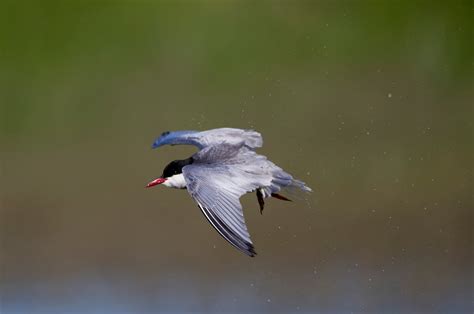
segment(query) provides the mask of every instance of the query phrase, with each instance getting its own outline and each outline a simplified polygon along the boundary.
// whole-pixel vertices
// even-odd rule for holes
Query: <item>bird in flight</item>
[[[284,188],[299,189],[305,192],[312,192],[303,182],[295,179],[289,174],[262,155],[256,153],[255,150],[263,145],[263,140],[261,134],[253,130],[248,130],[232,128],[221,128],[204,131],[184,131],[164,132],[155,141],[152,147],[157,148],[164,145],[195,145],[199,150],[189,158],[182,160],[174,160],[165,167],[161,176],[147,184],[147,188],[161,184],[168,187],[187,190],[211,225],[218,231],[221,236],[235,247],[249,256],[254,257],[256,253],[244,220],[242,207],[239,200],[241,196],[249,192],[256,192],[261,214],[264,207],[264,199],[270,197],[288,201],[290,200],[278,193]]]

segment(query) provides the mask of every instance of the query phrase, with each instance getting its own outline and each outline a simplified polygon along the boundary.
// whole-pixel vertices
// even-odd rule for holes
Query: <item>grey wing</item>
[[[245,222],[241,205],[239,199],[245,193],[260,189],[264,197],[269,197],[283,188],[294,187],[307,192],[312,190],[301,181],[297,180],[261,155],[250,149],[242,143],[235,145],[225,143],[220,145],[207,147],[193,155],[194,164],[185,166],[182,170],[187,186],[187,190],[197,203],[205,216],[217,231],[228,241],[237,248],[250,256],[254,256],[255,252]]]
[[[202,212],[211,224],[220,234],[224,238],[235,247],[250,256],[254,256],[256,253],[246,226],[241,205],[239,199],[245,193],[256,189],[258,184],[240,177],[240,174],[226,165],[193,164],[184,167],[183,172],[187,185],[187,189],[190,194],[197,203]]]
[[[247,148],[254,149],[263,146],[263,140],[261,134],[253,130],[248,130],[232,128],[219,128],[200,132],[188,130],[182,131],[165,132],[153,142],[152,148],[156,148],[165,145],[192,145],[196,146],[200,149],[210,146],[217,145],[224,143],[233,144],[243,143]]]

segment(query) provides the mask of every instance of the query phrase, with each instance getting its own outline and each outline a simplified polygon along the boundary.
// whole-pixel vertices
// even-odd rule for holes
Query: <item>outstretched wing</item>
[[[202,212],[214,228],[229,242],[238,249],[250,256],[254,256],[256,254],[246,226],[241,205],[239,199],[243,194],[256,188],[255,186],[247,184],[243,186],[239,184],[233,178],[231,170],[224,166],[208,165],[193,165],[183,167],[183,174],[187,184],[187,189],[190,194],[197,203]]]
[[[249,149],[241,145],[239,146],[224,144],[217,147],[209,147],[195,154],[196,161],[190,165],[183,167],[183,174],[186,181],[188,191],[212,226],[229,242],[238,249],[251,257],[256,254],[246,226],[241,205],[239,199],[243,194],[254,190],[261,186],[266,185],[271,181],[271,176],[266,175],[262,176],[252,172],[250,168],[246,167],[245,159],[240,159]],[[213,163],[209,163],[209,155],[214,156],[219,153],[222,159]]]
[[[235,144],[243,143],[247,148],[254,149],[263,146],[263,140],[261,134],[253,130],[248,130],[232,128],[220,128],[200,132],[196,131],[181,131],[165,132],[161,134],[161,136],[156,139],[151,147],[156,148],[165,145],[192,145],[196,146],[200,149],[210,146],[222,144],[222,143]]]

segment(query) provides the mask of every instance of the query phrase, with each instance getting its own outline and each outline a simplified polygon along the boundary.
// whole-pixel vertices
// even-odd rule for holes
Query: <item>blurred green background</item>
[[[293,313],[472,312],[472,176],[473,144],[472,1],[9,1],[0,3],[0,242],[0,313],[37,313],[276,312]],[[150,144],[162,131],[186,129],[202,130],[224,126],[255,129],[263,134],[265,143],[260,152],[314,189],[307,202],[288,203],[270,199],[261,217],[254,194],[242,197],[247,223],[259,256],[251,259],[229,246],[210,226],[186,192],[161,188],[143,189],[170,160],[186,158],[196,150],[192,147],[165,147],[153,152]]]

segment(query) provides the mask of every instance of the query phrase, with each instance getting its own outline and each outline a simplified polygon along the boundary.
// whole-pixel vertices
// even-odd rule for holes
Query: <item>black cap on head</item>
[[[175,160],[171,162],[165,167],[163,171],[162,178],[168,178],[173,176],[174,175],[182,173],[182,168],[185,166],[193,163],[193,160],[191,156],[190,158],[183,160]]]

